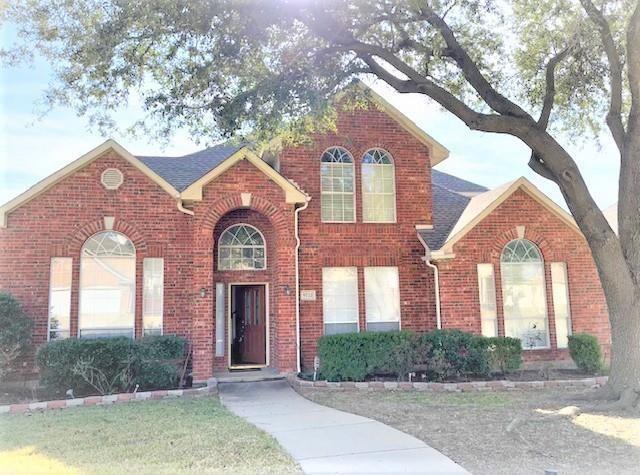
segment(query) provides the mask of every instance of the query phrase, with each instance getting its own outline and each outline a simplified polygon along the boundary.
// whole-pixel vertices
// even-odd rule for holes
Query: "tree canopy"
[[[113,113],[134,95],[142,100],[147,117],[136,126],[163,137],[178,129],[187,129],[195,137],[219,138],[252,133],[267,137],[301,117],[326,113],[327,101],[355,77],[362,77],[382,65],[386,72],[396,70],[407,79],[416,71],[453,96],[485,113],[495,108],[490,95],[483,95],[469,79],[459,64],[465,60],[447,44],[434,17],[443,19],[480,73],[501,94],[520,101],[526,113],[541,113],[547,94],[547,65],[555,61],[555,93],[552,125],[576,135],[585,131],[598,132],[608,106],[609,70],[599,36],[581,3],[573,0],[453,0],[447,1],[257,0],[81,0],[20,0],[8,3],[3,18],[18,25],[20,41],[2,50],[6,59],[16,61],[42,53],[53,65],[55,78],[45,96],[48,102],[72,107],[102,128],[114,127]],[[604,15],[610,19],[612,37],[619,54],[624,54],[624,26],[630,14],[632,1],[603,2]]]

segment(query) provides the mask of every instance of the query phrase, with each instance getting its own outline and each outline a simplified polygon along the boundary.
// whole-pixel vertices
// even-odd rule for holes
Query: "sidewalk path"
[[[299,464],[305,473],[389,473],[408,472],[430,474],[469,474],[465,470],[447,457],[416,438],[376,421],[316,404],[304,398],[291,389],[286,381],[267,381],[251,383],[224,383],[219,385],[219,392],[222,403],[231,411],[272,435]]]

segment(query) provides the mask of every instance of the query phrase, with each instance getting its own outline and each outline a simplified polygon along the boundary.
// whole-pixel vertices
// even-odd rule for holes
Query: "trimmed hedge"
[[[462,375],[487,375],[490,371],[490,365],[487,346],[482,337],[457,330],[435,330],[421,335],[421,347],[417,349],[421,353],[420,362],[426,366],[427,379],[440,381],[458,377]]]
[[[415,363],[415,354],[414,349],[418,340],[417,336],[411,332],[401,331],[394,331],[390,332],[376,332],[350,333],[322,336],[318,342],[318,355],[320,359],[322,376],[328,380],[337,381],[361,381],[371,374],[388,372],[396,374],[407,372],[406,368],[411,368]]]
[[[16,370],[21,357],[23,357],[31,345],[31,334],[33,326],[33,322],[30,317],[26,314],[19,301],[10,294],[4,292],[0,292],[0,381],[3,381],[5,376]]]
[[[405,331],[352,333],[322,336],[318,342],[318,354],[321,365],[320,374],[329,381],[362,381],[369,377],[379,374],[394,374],[399,380],[406,379],[411,371],[425,371],[429,380],[442,381],[466,375],[487,375],[496,369],[503,371],[511,371],[519,368],[522,362],[522,349],[519,340],[510,338],[487,338],[456,330],[437,330],[422,334]]]
[[[584,333],[576,333],[568,337],[568,346],[571,357],[579,369],[588,373],[594,373],[599,372],[602,368],[602,355],[600,346],[596,337],[592,335]]]
[[[176,336],[149,336],[138,340],[121,337],[97,339],[77,339],[73,338],[54,341],[40,348],[36,358],[40,371],[42,385],[58,394],[62,394],[69,389],[73,390],[75,396],[99,393],[106,394],[131,391],[137,386],[142,390],[146,390],[176,387],[185,356],[186,340]]]
[[[486,342],[489,353],[489,358],[492,372],[505,373],[518,370],[522,365],[523,361],[522,356],[522,345],[520,339],[509,337],[493,337],[482,339]]]

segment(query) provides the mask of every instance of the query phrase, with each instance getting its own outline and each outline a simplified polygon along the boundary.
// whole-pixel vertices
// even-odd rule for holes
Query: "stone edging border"
[[[290,383],[295,389],[316,388],[333,390],[396,391],[411,391],[452,392],[497,391],[560,388],[566,389],[585,388],[596,388],[605,384],[608,380],[607,375],[589,378],[569,380],[519,381],[518,382],[505,380],[462,382],[458,383],[414,382],[382,382],[378,381],[364,382],[347,382],[309,381],[300,379],[296,377],[289,378]]]
[[[217,381],[213,378],[207,382],[207,386],[199,388],[180,389],[147,391],[132,393],[123,393],[99,396],[90,396],[82,398],[65,399],[18,404],[4,405],[0,406],[0,414],[7,413],[11,413],[16,414],[21,413],[86,406],[105,405],[137,401],[152,400],[159,400],[168,398],[187,397],[206,395],[217,393]]]

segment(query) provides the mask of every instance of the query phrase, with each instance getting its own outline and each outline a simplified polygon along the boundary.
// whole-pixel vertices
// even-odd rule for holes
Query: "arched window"
[[[547,311],[544,264],[539,249],[530,241],[523,239],[517,239],[508,243],[503,250],[501,257],[501,270],[505,333],[509,337],[521,338],[523,348],[535,349],[549,347],[547,324]]]
[[[396,222],[396,215],[395,177],[393,161],[389,153],[382,149],[376,148],[366,152],[362,161],[363,222]]]
[[[333,147],[326,150],[321,157],[321,213],[323,222],[355,222],[354,168],[353,158],[346,149],[339,147]]]
[[[136,258],[134,245],[125,235],[112,231],[105,231],[94,235],[85,242],[81,254],[79,324],[79,336],[87,338],[118,336],[134,336]]]
[[[218,266],[219,270],[261,270],[266,268],[266,256],[265,241],[263,236],[257,228],[246,224],[236,224],[226,229],[222,234],[219,240],[218,253]]]

